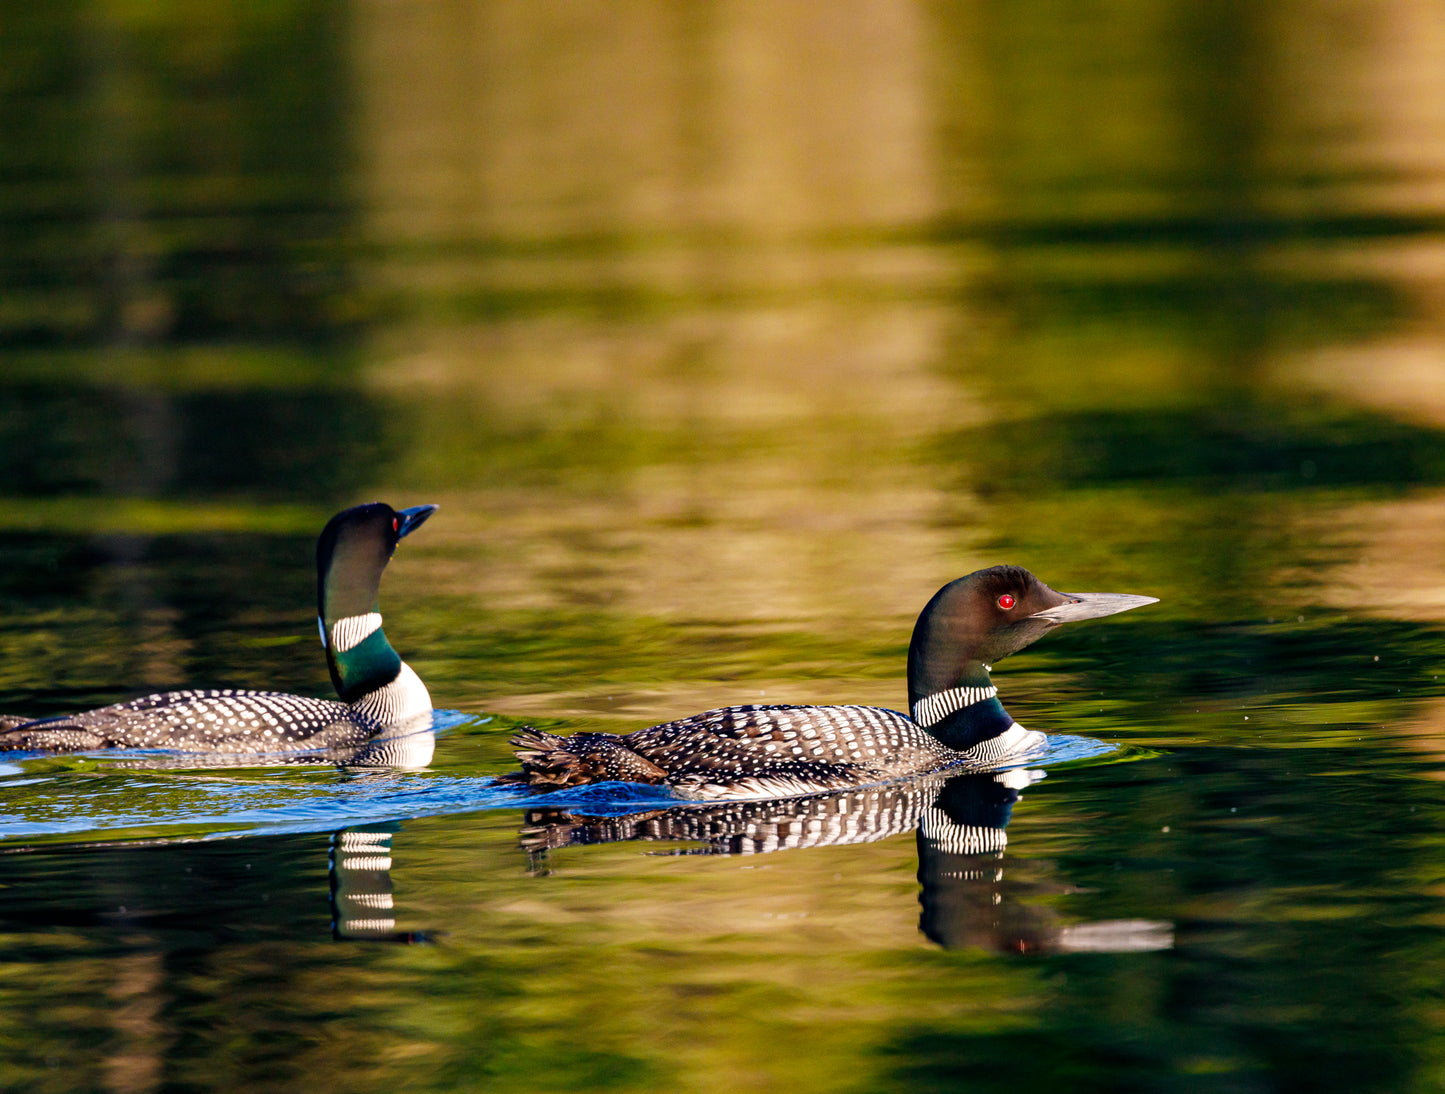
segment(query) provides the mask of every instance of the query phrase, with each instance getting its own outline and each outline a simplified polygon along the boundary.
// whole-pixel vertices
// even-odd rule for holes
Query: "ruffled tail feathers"
[[[71,752],[104,747],[107,743],[103,736],[70,717],[60,716],[34,720],[24,716],[0,715],[0,752],[19,751],[48,751]]]
[[[523,784],[542,790],[551,790],[600,782],[613,781],[655,784],[666,781],[667,773],[627,747],[620,738],[609,734],[585,733],[565,737],[527,727],[515,734],[511,741],[523,770],[518,774],[504,776],[499,782]]]
[[[578,769],[579,759],[566,749],[567,740],[551,733],[526,727],[514,735],[510,741],[523,768],[522,772],[505,776],[501,781],[551,789],[575,785],[587,781]]]

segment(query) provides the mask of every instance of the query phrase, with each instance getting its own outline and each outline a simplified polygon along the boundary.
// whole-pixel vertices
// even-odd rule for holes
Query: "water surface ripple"
[[[353,768],[331,762],[323,755],[292,757],[280,768],[230,763],[218,770],[196,769],[196,757],[140,750],[14,760],[0,767],[0,846],[82,837],[88,843],[138,839],[195,839],[335,830],[351,826],[495,809],[550,808],[607,817],[684,805],[664,789],[635,784],[605,783],[542,794],[499,784],[490,776],[460,776],[443,772]],[[1119,756],[1119,746],[1076,736],[1050,735],[1045,750],[1027,757],[1028,766],[1040,768]],[[454,711],[436,711],[433,728],[441,733],[460,725],[478,727],[490,720]]]

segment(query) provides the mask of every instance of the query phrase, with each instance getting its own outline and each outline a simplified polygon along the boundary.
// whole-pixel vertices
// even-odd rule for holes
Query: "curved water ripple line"
[[[597,815],[619,815],[681,803],[665,789],[635,784],[603,783],[540,795],[515,786],[498,785],[492,776],[459,776],[425,770],[335,771],[323,779],[283,780],[241,776],[234,772],[76,771],[36,774],[17,763],[0,767],[0,807],[0,846],[87,836],[89,841],[203,839],[322,831],[489,810],[551,807]],[[1123,756],[1123,747],[1093,739],[1060,734],[1048,736],[1046,749],[1016,766],[1046,768]],[[438,711],[438,728],[475,720],[475,716]]]

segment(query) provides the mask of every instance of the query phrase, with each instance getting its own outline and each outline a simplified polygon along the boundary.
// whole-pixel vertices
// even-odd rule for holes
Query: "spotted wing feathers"
[[[558,787],[608,779],[668,784],[679,796],[691,799],[798,796],[862,785],[942,769],[960,758],[902,714],[880,708],[857,706],[751,705],[714,710],[619,737],[605,734],[579,734],[565,738],[532,731],[516,739],[523,765],[523,780],[536,787]],[[635,769],[646,773],[643,779],[627,773]]]
[[[278,693],[226,689],[180,691],[160,693],[78,714],[8,726],[0,725],[0,750],[74,751],[106,747],[166,749],[218,753],[265,753],[332,748],[362,742],[377,733],[379,726],[343,703]]]

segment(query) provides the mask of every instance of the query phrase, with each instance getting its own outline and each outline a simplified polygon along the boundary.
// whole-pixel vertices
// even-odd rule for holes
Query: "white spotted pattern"
[[[560,786],[602,780],[665,782],[680,797],[697,800],[802,796],[934,772],[962,764],[991,764],[1044,738],[1014,725],[1007,732],[964,751],[951,749],[910,718],[896,711],[866,706],[749,705],[714,710],[619,737],[603,734],[578,734],[568,738],[524,733],[515,738],[526,779],[536,786]]]
[[[208,754],[262,754],[337,749],[366,744],[383,733],[389,725],[430,711],[430,697],[414,672],[404,664],[396,679],[352,704],[281,693],[233,689],[187,690],[160,693],[78,714],[22,724],[0,734],[0,750],[74,751],[103,748],[161,749]]]
[[[865,706],[752,705],[718,709],[621,736],[591,733],[565,737],[525,732],[512,739],[524,768],[524,779],[536,786],[563,786],[592,781],[665,782],[680,797],[692,800],[794,797],[936,772],[959,765],[986,766],[1033,752],[1046,738],[1012,723],[1007,731],[962,751],[949,748],[916,722],[897,711]]]

